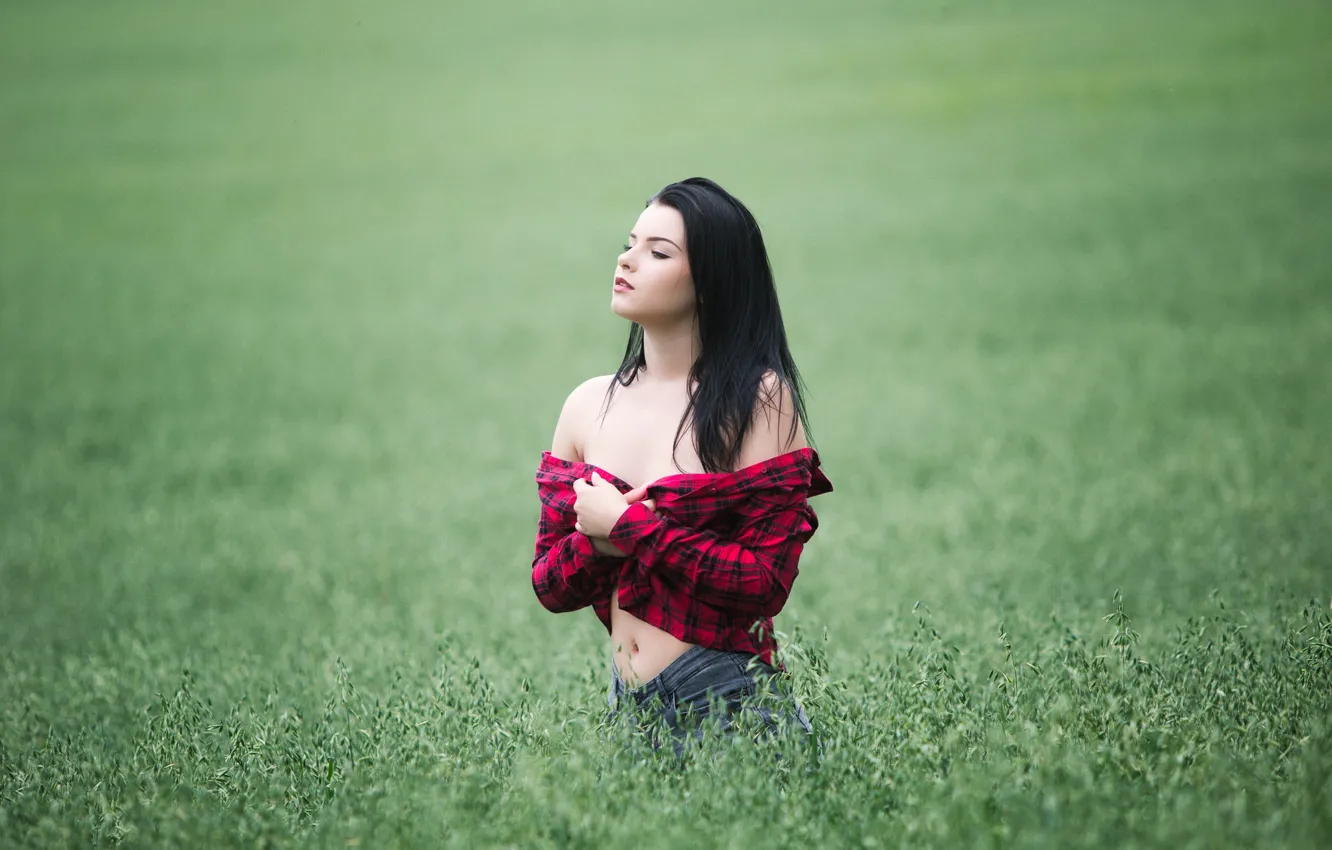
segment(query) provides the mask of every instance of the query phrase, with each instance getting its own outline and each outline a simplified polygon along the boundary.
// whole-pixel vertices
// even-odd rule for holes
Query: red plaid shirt
[[[797,574],[799,555],[819,524],[807,498],[833,490],[813,449],[803,448],[730,473],[683,473],[662,478],[648,486],[647,498],[655,501],[656,513],[641,503],[632,504],[613,527],[609,540],[628,556],[621,558],[598,554],[588,537],[574,530],[575,479],[589,480],[594,470],[625,493],[634,488],[604,470],[544,453],[535,477],[542,506],[532,573],[533,588],[544,607],[554,612],[575,611],[591,604],[602,623],[610,630],[610,593],[617,586],[620,608],[686,642],[723,650],[750,652],[772,665],[776,645],[771,618],[782,609]]]

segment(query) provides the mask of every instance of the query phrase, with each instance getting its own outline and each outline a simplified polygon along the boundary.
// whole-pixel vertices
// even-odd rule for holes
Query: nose
[[[631,250],[628,250],[621,253],[617,259],[617,264],[620,269],[628,271],[632,271],[632,263]]]

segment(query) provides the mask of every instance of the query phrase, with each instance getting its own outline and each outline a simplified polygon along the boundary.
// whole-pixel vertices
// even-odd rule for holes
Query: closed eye
[[[657,250],[653,250],[650,255],[655,258],[661,260],[669,259],[669,256]],[[626,253],[635,246],[628,244],[624,244],[621,249]]]

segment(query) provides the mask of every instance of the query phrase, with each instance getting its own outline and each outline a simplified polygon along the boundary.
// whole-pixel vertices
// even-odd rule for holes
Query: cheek
[[[686,305],[691,306],[695,303],[695,288],[691,277],[687,271],[681,271],[672,286],[672,293],[673,301],[682,306]]]

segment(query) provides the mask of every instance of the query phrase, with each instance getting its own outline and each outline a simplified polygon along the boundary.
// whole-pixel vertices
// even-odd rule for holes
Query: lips
[[[614,288],[618,290],[622,289],[625,290],[632,290],[633,286],[629,284],[627,280],[622,277],[616,277],[614,280]]]

